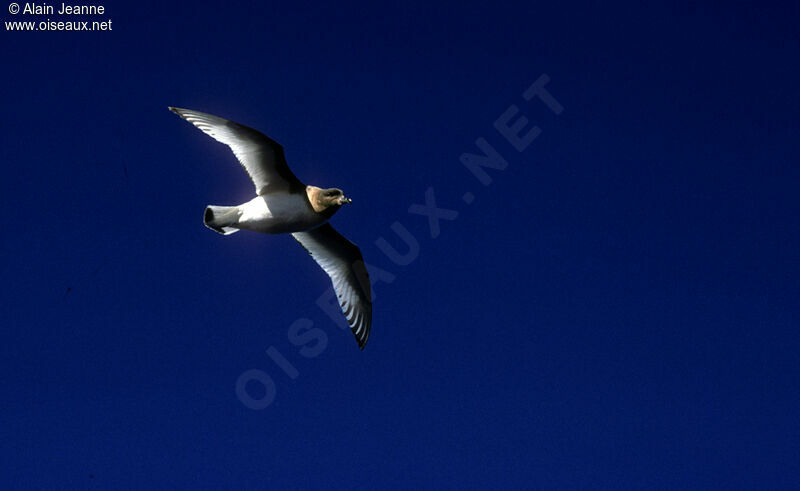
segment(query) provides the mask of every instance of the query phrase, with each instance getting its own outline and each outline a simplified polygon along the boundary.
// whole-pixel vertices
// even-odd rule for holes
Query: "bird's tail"
[[[238,228],[233,227],[238,221],[241,214],[238,206],[220,206],[210,205],[206,207],[204,215],[204,224],[209,228],[221,234],[228,235],[237,232]]]

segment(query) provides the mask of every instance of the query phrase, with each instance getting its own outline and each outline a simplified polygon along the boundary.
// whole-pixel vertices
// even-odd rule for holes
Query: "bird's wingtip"
[[[356,341],[360,350],[362,351],[364,350],[367,343],[367,339],[369,338],[359,338],[357,335],[356,337]]]

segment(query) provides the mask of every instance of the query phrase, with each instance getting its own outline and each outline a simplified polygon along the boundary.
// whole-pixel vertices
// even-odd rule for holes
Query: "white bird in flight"
[[[364,348],[369,336],[372,318],[372,303],[369,277],[359,248],[336,231],[327,221],[341,206],[353,202],[338,188],[321,189],[315,186],[305,186],[289,169],[282,146],[256,130],[216,116],[192,110],[170,107],[171,110],[216,140],[229,146],[255,185],[256,198],[237,206],[206,206],[204,224],[216,232],[226,235],[242,230],[271,234],[289,233],[305,248],[331,279],[342,310],[360,348]]]

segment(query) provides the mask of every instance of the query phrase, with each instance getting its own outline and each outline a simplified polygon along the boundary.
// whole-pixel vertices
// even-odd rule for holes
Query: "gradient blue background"
[[[536,488],[797,488],[800,441],[798,363],[800,88],[797,2],[768,6],[738,2],[723,8],[581,2],[472,3],[384,2],[107,2],[113,32],[2,32],[1,213],[0,472],[3,489],[48,488],[108,489],[337,487]],[[228,150],[167,111],[168,104],[211,112],[256,127],[282,143],[294,172],[305,182],[343,188],[355,201],[332,219],[334,226],[360,246],[367,262],[394,274],[393,283],[376,283],[373,333],[364,352],[314,304],[329,280],[293,239],[244,233],[222,238],[201,225],[204,205],[241,203],[253,189]],[[264,411],[248,410],[235,395],[235,380],[247,369],[261,369],[276,381],[275,401]],[[510,161],[485,188],[458,161],[482,136]],[[511,103],[543,133],[520,155],[491,126]],[[328,334],[328,346],[317,358],[305,359],[286,337],[289,325],[304,316]],[[398,220],[419,240],[419,257],[408,266],[396,266],[374,245],[379,236],[402,248],[390,225]],[[433,186],[439,206],[460,212],[433,240],[425,218],[407,212]],[[548,88],[566,109],[560,116],[520,94],[544,72],[552,78]],[[265,353],[273,345],[300,374],[292,381]],[[466,190],[477,196],[470,206],[460,200]]]

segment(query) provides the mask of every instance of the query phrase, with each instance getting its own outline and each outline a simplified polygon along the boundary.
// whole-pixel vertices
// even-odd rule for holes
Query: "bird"
[[[267,234],[290,234],[311,256],[330,278],[340,306],[360,349],[364,349],[370,333],[372,318],[372,301],[370,280],[360,249],[332,227],[328,221],[342,206],[353,202],[338,188],[323,188],[303,184],[289,168],[281,145],[257,130],[223,118],[202,112],[169,106],[169,110],[191,123],[206,134],[229,147],[254,184],[256,197],[237,206],[208,205],[204,212],[204,225],[222,236],[245,230]]]

